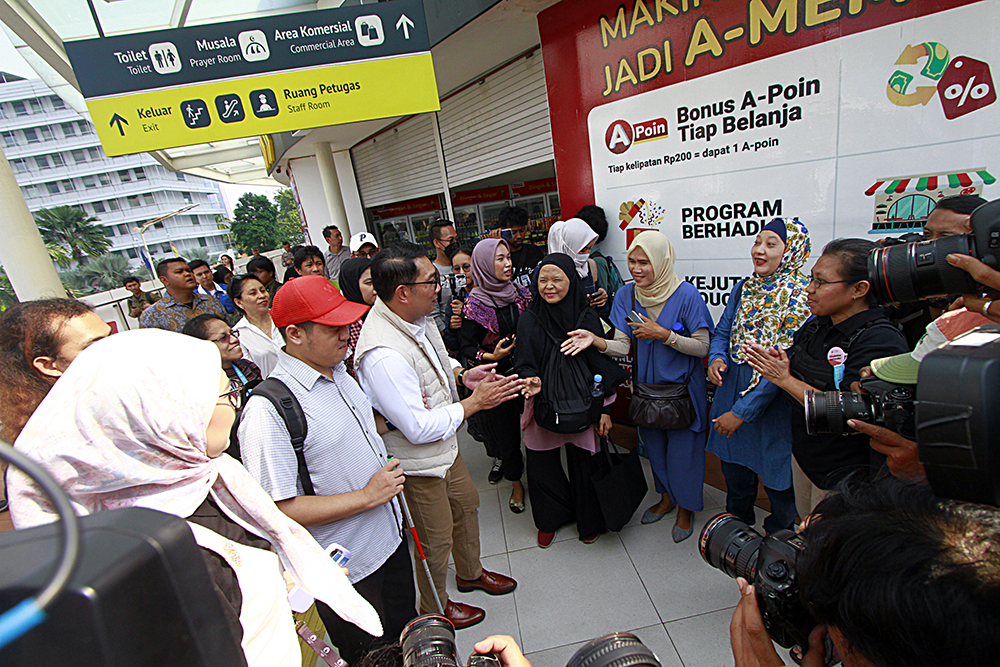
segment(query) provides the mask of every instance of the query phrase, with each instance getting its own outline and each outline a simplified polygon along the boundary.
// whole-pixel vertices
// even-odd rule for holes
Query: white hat
[[[379,246],[375,236],[368,232],[361,232],[351,236],[349,246],[351,253],[357,252],[364,244],[371,244],[378,248]]]

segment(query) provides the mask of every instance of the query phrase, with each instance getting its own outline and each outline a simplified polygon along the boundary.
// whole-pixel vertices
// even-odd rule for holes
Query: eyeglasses
[[[819,279],[813,276],[810,276],[808,283],[815,285],[817,289],[821,288],[825,285],[830,284],[850,283],[855,282],[847,280],[833,281],[827,281]]]
[[[434,278],[432,280],[417,282],[400,283],[403,285],[411,286],[422,285],[433,285],[440,286],[440,275],[439,271],[435,270]]]
[[[226,398],[229,404],[234,410],[238,410],[242,407],[243,397],[243,384],[237,380],[235,388],[219,396],[220,401],[219,402],[221,405],[221,399]]]
[[[235,330],[232,330],[214,339],[208,339],[212,342],[218,344],[226,343],[231,339],[239,340],[239,332]]]

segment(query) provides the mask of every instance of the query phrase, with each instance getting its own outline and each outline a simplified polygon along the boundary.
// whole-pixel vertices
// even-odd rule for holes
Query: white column
[[[439,167],[439,171],[444,197],[447,216],[447,220],[455,221],[455,216],[452,204],[446,165],[437,112],[432,112],[431,115],[433,123],[435,142],[435,146]]]
[[[338,180],[340,184],[340,190],[349,223],[351,235],[367,231],[364,209],[356,179],[350,150],[342,150],[333,153],[334,162],[337,168]]]
[[[34,220],[27,206],[8,161],[0,148],[0,199],[4,204],[0,209],[0,260],[19,300],[23,301],[57,297],[63,298],[67,296]]]
[[[318,142],[313,145],[329,213],[331,223],[339,228],[343,236],[346,245],[350,237],[350,231],[346,212],[331,148],[329,142]]]

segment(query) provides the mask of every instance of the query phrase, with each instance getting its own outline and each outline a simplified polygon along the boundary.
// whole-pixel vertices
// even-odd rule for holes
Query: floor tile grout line
[[[617,534],[630,563],[632,566],[656,614],[661,623],[664,623],[663,619],[646,585],[646,583],[639,572],[630,552],[621,537],[621,531],[618,531]]]

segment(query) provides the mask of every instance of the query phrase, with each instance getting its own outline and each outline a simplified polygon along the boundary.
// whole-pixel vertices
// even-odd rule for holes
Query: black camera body
[[[1000,199],[982,205],[971,214],[972,233],[949,236],[935,240],[893,245],[873,250],[868,259],[868,277],[872,292],[881,305],[897,305],[945,295],[974,293],[980,288],[967,272],[948,264],[946,257],[952,253],[972,256],[993,269],[1000,269]]]
[[[916,386],[890,383],[873,376],[861,380],[862,393],[842,392],[820,392],[813,390],[806,391],[804,406],[806,426],[809,436],[823,433],[850,434],[855,433],[847,424],[848,420],[853,419],[885,427],[910,439],[915,438],[915,411]]]
[[[1000,324],[986,324],[967,333],[924,357],[919,367],[916,408],[916,438],[920,460],[924,467],[928,481],[937,496],[952,499],[1000,507]]]
[[[796,565],[799,555],[805,547],[804,541],[793,531],[783,530],[763,537],[752,528],[731,514],[721,514],[708,522],[699,539],[699,551],[706,562],[733,578],[742,577],[755,587],[757,602],[766,628],[773,641],[786,648],[799,647],[804,651],[808,646],[808,637],[816,622],[800,600],[796,572]]]

